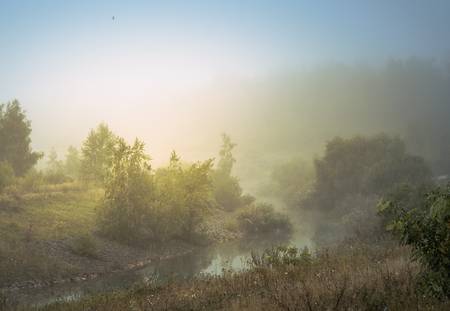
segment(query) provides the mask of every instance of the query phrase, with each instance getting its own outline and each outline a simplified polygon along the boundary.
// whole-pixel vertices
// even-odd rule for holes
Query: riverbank
[[[102,189],[86,189],[72,185],[71,187],[48,189],[42,193],[31,193],[20,197],[13,208],[0,208],[0,232],[2,236],[0,243],[0,293],[9,300],[14,300],[16,294],[26,290],[43,288],[68,283],[82,282],[115,273],[140,268],[150,263],[185,255],[204,247],[179,240],[173,240],[160,245],[151,244],[137,247],[130,246],[106,239],[96,234],[96,210],[103,196]],[[213,210],[202,229],[209,238],[208,243],[219,243],[239,238],[239,233],[229,226],[234,215],[220,210]]]
[[[187,280],[169,281],[162,285],[149,284],[133,290],[93,296],[76,302],[57,303],[44,307],[41,311],[116,310],[350,310],[449,310],[449,301],[439,301],[420,292],[420,287],[417,282],[417,277],[421,270],[421,266],[410,260],[410,254],[408,249],[392,245],[346,245],[332,250],[323,250],[312,256],[306,253],[298,254],[295,261],[289,260],[279,254],[271,257],[270,262],[259,257],[253,257],[246,271],[236,272],[230,271],[218,276],[205,275]]]

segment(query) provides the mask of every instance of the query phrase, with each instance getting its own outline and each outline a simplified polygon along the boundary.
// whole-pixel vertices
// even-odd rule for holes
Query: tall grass
[[[282,260],[286,252],[270,252],[271,256],[278,256],[278,265],[254,256],[248,270],[238,273],[224,271],[223,276],[202,276],[192,280],[173,281],[163,285],[147,285],[131,291],[91,297],[78,302],[55,304],[42,308],[47,311],[60,310],[106,310],[110,311],[121,310],[447,310],[450,306],[449,301],[439,301],[422,293],[416,281],[416,277],[421,269],[419,265],[410,261],[408,249],[391,246],[387,247],[350,245],[336,250],[324,250],[305,260],[305,251],[289,255],[291,259],[297,257],[302,260]]]

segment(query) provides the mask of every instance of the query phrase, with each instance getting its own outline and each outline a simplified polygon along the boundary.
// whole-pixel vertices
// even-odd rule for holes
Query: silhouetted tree
[[[23,176],[43,155],[37,152],[33,152],[31,146],[31,140],[30,135],[32,130],[30,121],[26,117],[25,113],[16,99],[15,101],[0,105],[0,161],[5,161],[9,163],[13,169],[16,176]]]

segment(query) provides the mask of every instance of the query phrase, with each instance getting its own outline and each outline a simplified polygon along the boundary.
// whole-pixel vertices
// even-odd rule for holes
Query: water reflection
[[[251,252],[259,252],[270,247],[282,244],[290,244],[299,247],[310,246],[309,241],[298,237],[291,238],[279,236],[275,238],[257,239],[246,239],[204,248],[200,248],[189,254],[175,258],[160,261],[149,264],[142,268],[129,271],[115,273],[92,280],[88,280],[83,282],[62,284],[43,289],[31,289],[14,293],[15,299],[21,303],[39,305],[50,303],[59,300],[73,300],[89,294],[117,290],[131,287],[143,282],[161,283],[171,279],[190,278],[202,274],[208,274],[219,275],[225,270],[239,271],[245,268]]]

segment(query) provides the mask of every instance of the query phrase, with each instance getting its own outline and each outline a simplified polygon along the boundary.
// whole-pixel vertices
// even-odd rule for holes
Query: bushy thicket
[[[276,211],[272,205],[264,203],[260,203],[256,204],[251,204],[239,212],[237,219],[238,225],[241,231],[248,236],[255,236],[267,234],[280,234],[289,235],[293,229],[291,222],[289,220],[287,215]]]
[[[127,145],[123,139],[119,139],[114,151],[109,173],[106,177],[105,190],[105,199],[100,212],[100,224],[103,232],[113,238],[131,243],[147,240],[164,241],[172,238],[176,238],[192,240],[195,236],[197,227],[202,221],[212,203],[211,172],[212,160],[183,166],[178,156],[173,152],[168,167],[159,169],[155,172],[151,170],[148,156],[144,152],[144,144],[137,139],[133,145]]]
[[[414,188],[405,186],[397,189],[385,197],[379,206],[382,216],[387,218],[388,229],[392,230],[400,239],[403,244],[411,246],[413,253],[413,258],[419,261],[427,268],[422,277],[425,291],[434,295],[450,297],[450,184],[446,187],[438,187],[426,193]]]
[[[315,160],[315,172],[316,178],[312,189],[299,205],[302,208],[315,213],[316,231],[316,241],[328,243],[351,236],[369,240],[377,239],[384,235],[384,231],[381,220],[376,216],[376,206],[379,199],[388,192],[399,185],[406,183],[416,187],[426,187],[431,184],[431,172],[427,165],[422,158],[408,154],[403,143],[400,139],[381,134],[371,137],[362,137],[358,136],[350,139],[335,138],[326,145],[325,155]]]

